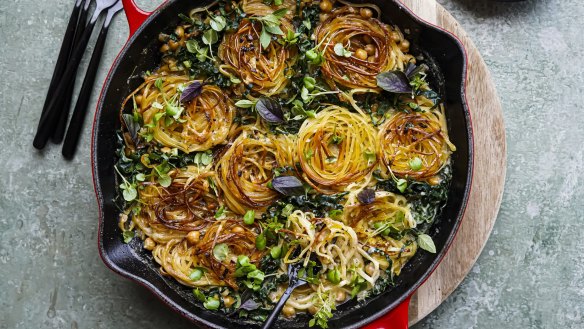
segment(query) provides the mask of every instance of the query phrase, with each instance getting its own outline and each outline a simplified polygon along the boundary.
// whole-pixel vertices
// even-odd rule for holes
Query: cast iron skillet
[[[98,248],[104,263],[115,272],[140,283],[149,289],[174,310],[202,327],[225,328],[245,328],[258,326],[235,317],[230,318],[206,310],[195,303],[192,291],[173,280],[161,276],[150,253],[142,248],[140,241],[124,244],[117,224],[119,212],[113,201],[117,186],[113,167],[116,160],[116,130],[120,127],[118,111],[123,99],[142,82],[139,74],[157,66],[160,58],[158,36],[161,31],[170,31],[179,21],[178,14],[187,12],[194,7],[208,5],[211,1],[168,0],[152,13],[147,13],[138,9],[132,0],[123,0],[130,27],[130,37],[114,62],[105,82],[98,103],[93,126],[91,157],[94,182],[99,208]],[[414,54],[423,54],[428,60],[432,69],[431,82],[439,91],[445,101],[451,141],[458,147],[453,156],[453,178],[447,204],[440,218],[429,233],[435,241],[437,253],[418,252],[405,267],[396,281],[396,286],[380,295],[362,303],[350,302],[339,307],[329,324],[331,328],[385,328],[402,329],[407,328],[409,298],[432,272],[444,256],[460,224],[469,194],[472,174],[472,135],[470,117],[465,98],[466,59],[463,47],[454,36],[421,20],[396,0],[365,0],[381,7],[384,21],[397,25],[406,32]],[[301,315],[290,321],[281,320],[276,324],[276,328],[306,328],[309,316]]]

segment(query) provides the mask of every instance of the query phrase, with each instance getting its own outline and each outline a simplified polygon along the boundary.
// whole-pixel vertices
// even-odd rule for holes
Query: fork
[[[270,328],[277,319],[280,313],[286,302],[292,294],[293,290],[307,283],[304,279],[298,277],[298,272],[302,267],[302,263],[297,263],[288,265],[288,272],[289,282],[288,287],[285,291],[267,319],[263,325],[261,329],[266,329]]]

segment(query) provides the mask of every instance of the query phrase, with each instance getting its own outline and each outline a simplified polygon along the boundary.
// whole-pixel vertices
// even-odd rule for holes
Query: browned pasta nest
[[[223,192],[226,205],[237,214],[244,214],[248,209],[263,210],[279,197],[277,192],[268,186],[273,176],[273,169],[280,167],[290,166],[293,162],[293,147],[290,138],[284,135],[276,136],[268,134],[250,126],[237,138],[221,158],[217,165],[218,178],[218,184]]]
[[[213,272],[208,272],[199,281],[192,281],[189,277],[193,270],[201,266],[201,257],[197,254],[198,250],[197,246],[189,242],[185,239],[173,239],[164,244],[159,244],[155,246],[152,252],[156,262],[161,265],[161,273],[173,277],[181,283],[187,286],[194,287],[209,286],[207,285],[220,286],[225,285],[224,281],[219,280]]]
[[[150,230],[157,229],[164,231],[198,231],[203,229],[213,221],[213,216],[219,204],[217,198],[211,191],[209,179],[215,177],[215,173],[207,168],[199,168],[194,165],[171,173],[173,180],[171,185],[165,188],[151,181],[144,182],[140,191],[140,198],[142,202],[141,212],[139,216],[143,217],[144,223]],[[181,233],[176,232],[175,237]]]
[[[350,6],[345,6],[333,10],[329,15],[315,30],[316,44],[320,46],[319,50],[323,52],[325,60],[321,67],[322,72],[327,82],[332,89],[347,88],[366,88],[378,91],[382,90],[377,87],[376,77],[380,72],[392,70],[403,70],[407,63],[412,57],[404,55],[409,45],[399,30],[391,27],[374,18],[365,18],[360,15],[358,9]],[[335,53],[334,46],[340,42],[344,48],[352,53],[350,57],[340,56]],[[368,50],[366,58],[357,58],[357,50]]]
[[[283,0],[281,5],[278,6],[274,4],[267,4],[266,1],[260,0],[242,0],[242,8],[245,13],[252,15],[264,16],[272,13],[276,10],[284,8],[289,9],[285,16],[288,20],[292,19],[296,9],[296,0]]]
[[[392,261],[392,269],[395,273],[399,273],[402,267],[415,253],[417,246],[415,239],[411,236],[402,237],[400,232],[405,232],[416,227],[416,223],[412,215],[407,199],[400,195],[385,191],[379,191],[375,193],[375,199],[369,204],[363,204],[353,199],[348,201],[345,209],[343,221],[353,228],[361,241],[366,245],[373,246],[383,251],[389,256]]]
[[[401,177],[409,177],[415,179],[426,179],[438,173],[448,161],[451,153],[456,148],[449,142],[445,119],[440,111],[430,111],[421,113],[415,112],[411,113],[399,111],[387,123],[383,125],[379,133],[379,139],[381,143],[381,158],[386,167],[392,171],[394,175]],[[419,170],[413,170],[410,161],[415,158],[419,158],[422,164]]]
[[[305,180],[320,192],[330,194],[346,188],[350,184],[359,181],[372,171],[377,163],[376,155],[378,148],[377,137],[375,131],[363,114],[353,113],[346,109],[338,106],[331,106],[318,113],[315,118],[307,119],[303,124],[298,134],[297,149],[298,156],[304,175]]]
[[[233,103],[219,87],[211,85],[204,85],[200,95],[192,101],[182,105],[182,113],[178,119],[172,119],[167,116],[157,120],[157,115],[165,114],[165,103],[177,100],[180,88],[184,88],[195,82],[183,75],[169,75],[157,74],[151,76],[124,102],[123,106],[134,97],[139,101],[139,110],[143,117],[144,124],[153,126],[151,130],[154,139],[162,145],[173,148],[177,148],[186,153],[205,150],[225,142],[232,128],[235,111]],[[162,82],[160,89],[155,86],[158,79]]]
[[[249,226],[243,224],[240,219],[228,218],[223,220],[218,221],[208,228],[205,234],[197,245],[198,253],[202,265],[210,270],[217,279],[237,290],[234,273],[236,269],[236,261],[237,255],[245,255],[249,257],[251,263],[257,264],[263,255],[263,252],[257,250],[255,242],[257,235]],[[225,244],[229,249],[234,257],[221,260],[213,255],[213,249],[219,244]]]
[[[285,68],[290,68],[294,63],[293,59],[296,52],[294,47],[285,47],[277,42],[270,42],[268,49],[263,49],[260,43],[261,24],[244,18],[235,32],[226,35],[219,49],[219,56],[223,63],[219,68],[224,74],[238,77],[246,85],[251,85],[252,91],[267,96],[278,94],[285,88],[289,81]],[[281,18],[281,30],[285,33],[289,30],[294,30],[291,24],[287,19]],[[241,88],[235,91],[241,94],[246,87],[240,84]]]

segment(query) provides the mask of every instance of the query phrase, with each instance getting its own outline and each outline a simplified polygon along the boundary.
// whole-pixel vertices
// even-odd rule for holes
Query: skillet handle
[[[122,0],[124,10],[128,21],[130,33],[130,38],[134,34],[143,23],[151,14],[151,12],[146,12],[139,8],[133,0]]]
[[[371,323],[361,328],[362,329],[408,329],[408,310],[411,296],[410,296],[394,309],[385,315]]]

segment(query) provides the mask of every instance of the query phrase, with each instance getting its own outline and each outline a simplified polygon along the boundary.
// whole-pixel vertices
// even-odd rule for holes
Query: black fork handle
[[[65,71],[55,91],[51,96],[51,99],[48,107],[41,119],[37,133],[33,141],[33,146],[38,149],[42,149],[46,144],[53,131],[55,125],[60,115],[58,104],[59,104],[59,100],[64,94],[68,88],[70,79],[74,78],[76,72],[84,53],[92,33],[96,20],[92,19],[88,24],[82,36],[78,45],[77,44]]]
[[[267,329],[271,328],[274,322],[278,319],[279,315],[285,304],[291,295],[296,286],[290,284],[272,311],[270,315],[264,323],[261,328],[263,329]]]
[[[63,139],[65,132],[67,120],[70,112],[71,102],[72,101],[75,84],[75,78],[69,80],[69,85],[67,90],[61,99],[58,107],[62,109],[53,133],[51,139],[52,142],[56,144],[60,143]],[[71,49],[70,56],[74,50],[74,48],[80,41],[82,35],[83,35],[87,22],[90,0],[85,0],[85,5],[80,11],[75,32],[74,43]],[[77,72],[76,71],[74,75],[75,77]]]
[[[39,121],[39,127],[43,117],[47,111],[51,97],[57,87],[61,77],[66,68],[68,59],[74,43],[75,30],[81,10],[83,0],[78,0],[75,4],[74,8],[71,14],[61,46],[57,61],[53,73],[49,86],[46,98],[43,107],[41,117]]]
[[[65,138],[62,150],[62,155],[67,159],[72,159],[76,151],[86,114],[89,101],[90,100],[97,72],[102,55],[109,27],[108,26],[104,26],[99,35],[81,88]]]

